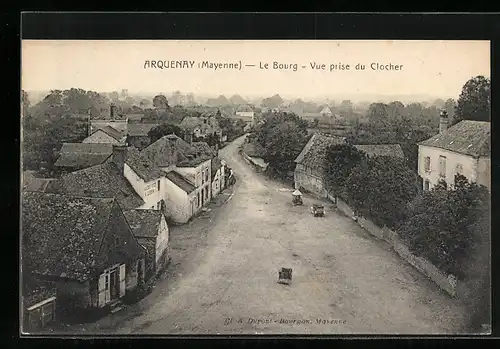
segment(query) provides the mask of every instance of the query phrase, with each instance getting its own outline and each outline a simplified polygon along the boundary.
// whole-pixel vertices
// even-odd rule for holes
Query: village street
[[[266,179],[252,170],[237,152],[243,141],[243,136],[220,151],[220,155],[236,173],[237,184],[219,196],[209,211],[185,226],[171,227],[172,264],[149,296],[143,300],[82,329],[92,333],[123,334],[251,334],[259,333],[342,334],[421,334],[458,333],[463,311],[458,302],[451,299],[435,285],[394,253],[385,242],[375,240],[349,218],[341,215],[327,204],[325,218],[314,218],[307,208],[317,200],[304,196],[304,206],[291,206],[291,189]],[[276,283],[280,267],[294,268],[292,284],[287,286]],[[301,321],[299,323],[285,323],[280,319]]]

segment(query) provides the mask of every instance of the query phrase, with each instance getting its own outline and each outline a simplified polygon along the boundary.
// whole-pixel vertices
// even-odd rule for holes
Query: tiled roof
[[[301,116],[305,118],[316,118],[316,117],[318,118],[322,116],[322,114],[318,112],[303,112]]]
[[[111,137],[118,141],[122,139],[123,136],[122,135],[119,131],[112,127],[108,125],[101,128],[98,128],[94,133],[100,130],[102,131]]]
[[[106,163],[70,173],[62,176],[59,180],[53,182],[54,186],[53,192],[93,197],[102,197],[115,198],[123,209],[134,209],[143,205],[144,201],[135,191],[125,177],[120,174],[115,164],[111,163]]]
[[[27,264],[29,271],[37,274],[85,280],[91,272],[99,252],[104,232],[108,222],[115,199],[73,197],[64,195],[40,193],[23,193],[22,202],[22,230],[23,258],[27,258]]]
[[[104,163],[112,154],[112,145],[104,143],[64,143],[60,151],[60,155],[54,165],[57,167],[67,167],[75,169],[81,169]]]
[[[143,155],[134,147],[128,147],[127,152],[127,157],[126,164],[130,166],[133,171],[146,182],[148,182],[159,178],[163,176],[164,172],[160,169],[154,165],[154,164],[150,159]]]
[[[34,176],[33,171],[24,171],[22,175],[22,189],[25,191],[35,191],[42,192],[46,191],[48,184],[55,179],[52,178],[38,178]]]
[[[183,190],[187,193],[189,194],[195,190],[196,189],[194,185],[186,180],[184,177],[175,171],[170,171],[172,172],[167,173],[166,177],[173,183]]]
[[[399,158],[405,158],[404,152],[399,144],[369,144],[365,145],[354,145],[355,148],[365,153],[369,156],[387,156]]]
[[[192,130],[199,126],[200,130],[207,134],[212,133],[220,132],[221,129],[214,117],[208,117],[185,117],[178,126],[184,129]]]
[[[445,131],[419,143],[419,145],[435,147],[475,157],[480,157],[482,156],[489,157],[491,153],[491,146],[490,142],[491,132],[491,126],[489,122],[481,121],[464,120],[445,130]]]
[[[145,115],[141,113],[132,113],[130,114],[126,114],[126,116],[124,116],[130,120],[141,120]]]
[[[338,137],[324,134],[319,132],[314,134],[298,156],[294,161],[305,166],[316,168],[324,168],[325,164],[327,148],[332,145],[341,144],[345,144],[347,140],[343,137]]]
[[[194,165],[202,161],[206,161],[205,157],[196,157],[197,149],[185,141],[173,134],[164,136],[148,146],[141,151],[142,155],[147,157],[151,161],[158,167],[167,167],[171,165],[169,155],[171,151],[171,146],[173,146],[175,151],[177,151],[177,165],[182,166],[189,166]]]
[[[136,237],[156,237],[159,231],[161,220],[163,214],[160,210],[142,209],[135,210],[128,210],[123,212],[133,232]]]
[[[148,132],[153,128],[157,126],[159,126],[159,124],[150,123],[141,123],[139,124],[129,124],[128,127],[128,135],[133,137],[142,136],[148,136]]]

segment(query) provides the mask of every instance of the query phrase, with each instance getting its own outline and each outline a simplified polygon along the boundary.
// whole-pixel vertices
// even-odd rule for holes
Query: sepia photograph
[[[28,335],[445,335],[491,334],[491,152],[490,41],[454,40],[21,40],[20,298],[21,334]]]

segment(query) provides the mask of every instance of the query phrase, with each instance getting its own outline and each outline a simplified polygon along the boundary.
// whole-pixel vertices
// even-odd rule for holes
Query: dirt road
[[[385,242],[375,240],[348,218],[337,213],[328,207],[324,218],[314,218],[307,209],[316,199],[304,197],[304,206],[292,207],[290,190],[255,173],[242,159],[237,151],[244,138],[240,138],[220,151],[220,155],[233,168],[238,180],[233,193],[225,193],[220,197],[229,202],[213,208],[214,215],[198,218],[190,225],[172,228],[171,238],[174,264],[164,280],[159,282],[152,294],[138,304],[113,315],[101,323],[99,331],[121,334],[292,334],[422,334],[457,333],[463,315],[459,304],[451,299],[412,267],[400,259]],[[289,287],[277,283],[278,270],[282,267],[293,268],[293,281]]]

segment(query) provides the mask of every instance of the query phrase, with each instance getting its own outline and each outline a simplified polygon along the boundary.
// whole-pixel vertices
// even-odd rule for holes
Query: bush
[[[468,183],[464,176],[457,175],[452,190],[446,190],[444,186],[436,186],[430,191],[424,192],[413,200],[407,207],[408,218],[398,231],[401,237],[415,253],[428,259],[439,268],[445,272],[454,274],[459,278],[465,278],[465,264],[480,242],[485,239],[478,236],[478,231],[485,231],[484,227],[480,224],[478,229],[478,224],[489,217],[489,193],[485,187],[472,183]]]

